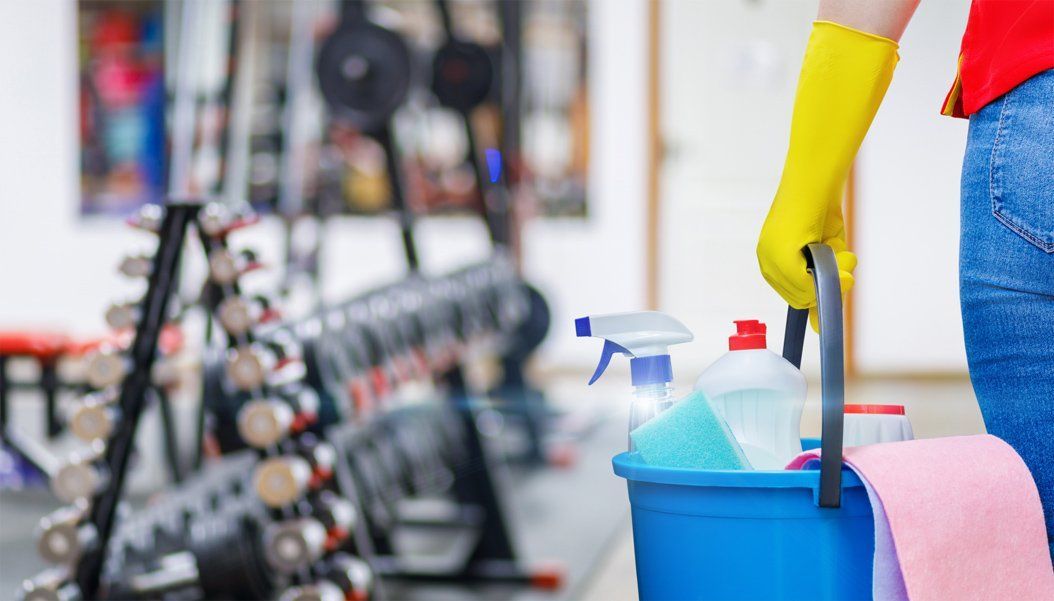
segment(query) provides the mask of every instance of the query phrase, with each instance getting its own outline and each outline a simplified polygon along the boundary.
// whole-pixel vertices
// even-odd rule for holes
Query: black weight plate
[[[437,50],[434,56],[432,68],[432,90],[442,105],[464,113],[469,112],[484,102],[490,94],[494,81],[494,62],[486,49],[476,43],[453,40],[449,40]]]
[[[247,600],[269,598],[273,595],[275,583],[272,579],[272,570],[267,564],[259,544],[260,536],[260,525],[251,517],[234,512],[226,512],[205,517],[193,525],[190,532],[189,548],[195,557],[199,572],[199,584],[206,598]]]
[[[316,68],[321,93],[338,119],[345,120],[364,132],[374,132],[385,125],[406,98],[410,87],[412,65],[410,50],[402,38],[397,34],[376,24],[365,22],[349,27],[339,28],[326,39],[319,51]]]
[[[529,296],[529,312],[526,319],[519,326],[513,334],[510,346],[506,353],[506,359],[524,361],[543,341],[549,329],[551,316],[547,301],[538,290],[529,284],[523,284]]]

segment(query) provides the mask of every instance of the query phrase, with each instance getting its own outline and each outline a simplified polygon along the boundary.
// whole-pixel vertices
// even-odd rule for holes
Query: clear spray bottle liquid
[[[634,386],[634,398],[631,405],[628,432],[632,433],[635,429],[672,406],[674,402],[673,386],[666,382]],[[632,438],[628,438],[628,447],[631,452],[635,450]]]

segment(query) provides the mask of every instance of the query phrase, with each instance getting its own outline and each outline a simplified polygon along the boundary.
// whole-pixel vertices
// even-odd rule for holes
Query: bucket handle
[[[820,348],[822,395],[822,422],[820,484],[818,506],[828,508],[840,507],[841,495],[844,407],[845,393],[842,301],[838,266],[833,249],[826,244],[812,243],[803,249],[809,271],[813,277],[816,288],[820,327]],[[782,357],[800,369],[809,310],[790,307],[788,311]]]

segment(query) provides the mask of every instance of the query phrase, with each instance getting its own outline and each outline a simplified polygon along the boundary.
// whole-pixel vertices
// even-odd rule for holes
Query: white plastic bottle
[[[766,325],[756,320],[736,320],[737,333],[729,337],[729,352],[717,360],[702,373],[696,382],[695,389],[702,392],[709,398],[717,412],[725,419],[754,469],[759,470],[780,470],[802,450],[800,439],[800,422],[807,391],[806,379],[799,370],[779,355],[768,350],[766,344]]]

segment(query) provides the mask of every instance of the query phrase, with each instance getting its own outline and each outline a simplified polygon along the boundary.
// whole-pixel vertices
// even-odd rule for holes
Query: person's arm
[[[766,280],[792,307],[815,309],[816,299],[811,278],[807,272],[802,249],[809,243],[822,242],[833,246],[839,266],[843,293],[852,286],[857,257],[847,250],[841,205],[844,185],[851,165],[889,85],[898,57],[898,42],[918,4],[918,0],[821,0],[818,19],[814,24],[804,58],[793,111],[790,142],[780,184],[758,240],[757,252],[761,271]]]
[[[861,31],[899,42],[920,1],[921,0],[821,0],[818,13],[817,20],[833,22]]]

